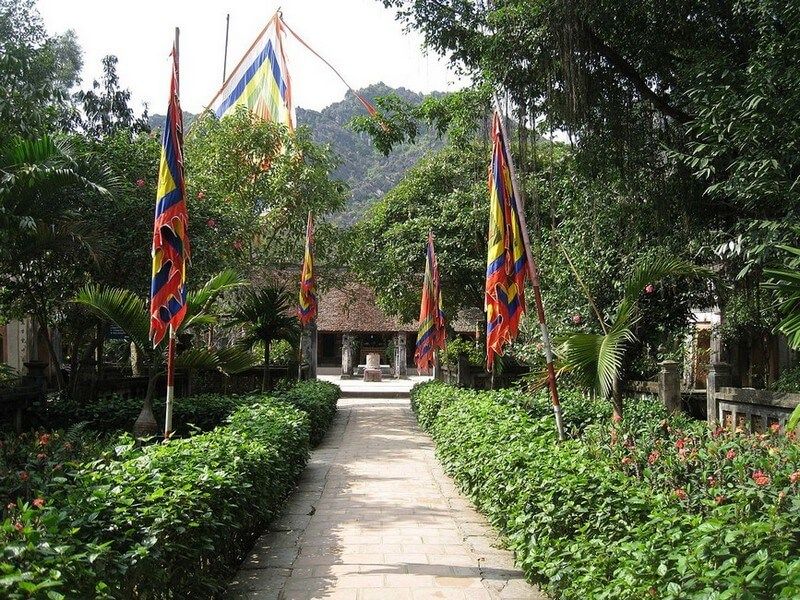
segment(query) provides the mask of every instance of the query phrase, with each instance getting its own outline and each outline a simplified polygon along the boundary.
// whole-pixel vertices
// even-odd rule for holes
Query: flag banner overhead
[[[445,338],[444,317],[437,260],[435,255],[433,235],[429,232],[427,247],[426,264],[422,293],[417,341],[414,359],[418,369],[424,372],[429,371],[434,361],[434,349],[444,349]]]
[[[283,43],[285,34],[281,18],[276,14],[269,22],[211,102],[210,107],[218,119],[234,112],[240,106],[246,107],[255,115],[265,120],[285,124],[290,130],[294,130],[295,118],[291,95],[291,85]]]
[[[177,46],[173,46],[172,55],[172,72],[168,110],[162,137],[162,146],[159,170],[152,247],[152,266],[150,316],[150,337],[155,347],[164,338],[170,326],[176,331],[180,325],[186,313],[186,268],[190,255],[190,247],[188,235],[188,217],[185,194],[183,155],[183,134],[182,115],[179,99],[179,63]]]
[[[518,333],[520,319],[525,310],[524,283],[528,268],[526,253],[517,210],[519,205],[513,190],[509,165],[507,141],[503,137],[499,114],[495,112],[492,129],[493,149],[489,178],[490,215],[488,237],[488,249],[485,294],[485,306],[487,314],[487,369],[492,370],[495,356],[502,355],[504,346],[515,339]]]
[[[313,244],[314,233],[313,218],[311,212],[309,212],[307,226],[305,251],[301,274],[300,283],[298,314],[298,318],[302,326],[308,325],[316,319],[318,302],[317,301],[315,276],[314,267]]]

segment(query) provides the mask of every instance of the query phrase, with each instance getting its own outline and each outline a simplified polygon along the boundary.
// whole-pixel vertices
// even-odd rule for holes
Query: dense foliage
[[[283,499],[307,461],[309,446],[319,442],[332,421],[340,391],[337,386],[320,382],[304,382],[271,396],[225,397],[204,396],[176,401],[176,414],[182,410],[200,426],[220,425],[210,431],[156,445],[142,447],[126,436],[117,439],[90,431],[97,421],[62,432],[40,431],[20,436],[7,435],[2,441],[2,497],[8,504],[0,534],[4,548],[0,566],[0,591],[7,598],[133,597],[168,598],[178,589],[181,597],[209,598],[223,590],[229,571],[241,558],[255,534],[282,509]],[[139,402],[127,407],[119,400],[91,415],[104,427],[110,409],[135,416]]]
[[[445,469],[505,536],[527,576],[544,587],[554,598],[606,598],[610,599],[671,598],[795,598],[800,592],[800,537],[800,449],[794,439],[774,430],[754,436],[721,430],[709,431],[704,424],[666,416],[662,407],[647,398],[628,402],[629,417],[620,425],[608,427],[608,405],[565,393],[563,414],[572,439],[558,444],[546,394],[530,398],[514,391],[478,392],[458,390],[437,382],[418,386],[412,392],[412,402],[421,424],[432,434]]]

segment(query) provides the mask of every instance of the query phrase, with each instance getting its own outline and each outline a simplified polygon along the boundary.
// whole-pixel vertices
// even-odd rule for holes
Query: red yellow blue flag
[[[524,286],[528,267],[524,243],[521,231],[518,211],[518,200],[514,195],[508,159],[508,148],[502,132],[499,114],[495,112],[492,131],[493,151],[489,177],[490,215],[488,238],[488,249],[485,294],[485,306],[487,314],[487,368],[491,370],[496,355],[502,355],[504,346],[516,338],[519,330],[519,320],[525,309]]]
[[[312,213],[309,212],[307,224],[306,238],[304,259],[301,272],[298,313],[298,318],[302,326],[309,324],[315,320],[317,312],[316,282],[315,278],[313,249],[314,237],[314,229]]]
[[[180,325],[186,313],[186,268],[190,255],[190,247],[188,235],[188,216],[186,203],[183,158],[183,134],[182,115],[179,99],[179,63],[177,46],[173,46],[172,57],[172,70],[168,111],[162,137],[162,147],[159,170],[152,247],[152,266],[150,316],[150,337],[155,347],[164,338],[170,325],[176,331]]]
[[[426,266],[422,291],[418,333],[414,358],[417,368],[426,373],[434,363],[434,349],[444,349],[445,340],[444,315],[442,308],[442,300],[437,260],[435,255],[433,235],[429,232],[426,257]]]
[[[255,115],[265,120],[281,123],[293,131],[295,119],[291,95],[291,83],[288,71],[286,58],[283,47],[284,29],[280,16],[276,13],[266,26],[228,78],[209,105],[219,119],[233,112],[240,106],[244,106]]]

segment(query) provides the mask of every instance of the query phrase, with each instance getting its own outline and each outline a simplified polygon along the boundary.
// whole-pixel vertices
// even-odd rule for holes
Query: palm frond
[[[220,363],[220,369],[227,374],[233,374],[245,371],[255,366],[260,363],[260,359],[252,353],[235,346],[231,346],[217,351]]]
[[[186,369],[209,370],[215,370],[220,368],[220,358],[218,354],[215,350],[204,347],[197,347],[185,350],[179,353],[175,358],[175,364],[176,368]]]
[[[216,323],[216,316],[209,314],[211,306],[223,292],[242,286],[244,282],[239,274],[235,270],[227,269],[214,275],[200,289],[187,293],[187,312],[182,327],[186,329],[192,326]]]
[[[149,338],[149,317],[145,301],[129,290],[116,288],[102,287],[91,284],[80,290],[73,301],[82,305],[104,320],[112,322],[122,329],[141,351],[147,354],[152,354],[153,350]]]
[[[779,311],[783,316],[776,329],[786,335],[789,346],[794,349],[800,349],[800,270],[793,267],[798,259],[792,259],[782,268],[765,269],[764,273],[771,279],[761,285],[765,288],[774,290],[777,297]],[[780,246],[780,248],[796,256],[800,256],[800,249],[787,246]]]

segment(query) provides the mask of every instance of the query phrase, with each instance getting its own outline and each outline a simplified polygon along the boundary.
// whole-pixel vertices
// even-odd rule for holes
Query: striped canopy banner
[[[285,124],[290,130],[294,129],[295,118],[291,97],[291,84],[283,47],[284,29],[280,18],[277,13],[269,22],[228,78],[221,89],[209,105],[217,117],[221,118],[235,111],[239,106],[245,106],[250,112],[265,120]]]
[[[302,326],[307,325],[315,320],[317,313],[317,306],[316,285],[314,267],[313,245],[314,241],[314,230],[313,217],[311,212],[309,212],[307,224],[306,238],[304,259],[301,272],[298,313],[298,318]]]
[[[426,266],[422,291],[418,333],[414,359],[419,371],[428,372],[434,362],[434,350],[443,349],[445,342],[444,314],[442,308],[442,300],[437,260],[435,255],[433,235],[429,232],[426,257]]]
[[[489,222],[487,266],[485,292],[485,307],[487,314],[487,369],[491,371],[496,355],[502,355],[504,346],[515,339],[518,333],[520,319],[525,310],[524,285],[528,267],[524,243],[517,211],[518,200],[514,195],[509,167],[507,143],[503,136],[499,114],[495,112],[492,130],[493,150],[489,176],[490,217]]]
[[[172,58],[172,72],[168,110],[162,137],[162,146],[159,171],[152,246],[152,264],[150,316],[150,337],[155,347],[159,344],[166,334],[170,326],[177,331],[186,313],[186,268],[190,253],[188,233],[188,217],[185,194],[183,155],[183,134],[182,115],[179,99],[179,68],[177,47],[173,45]]]

